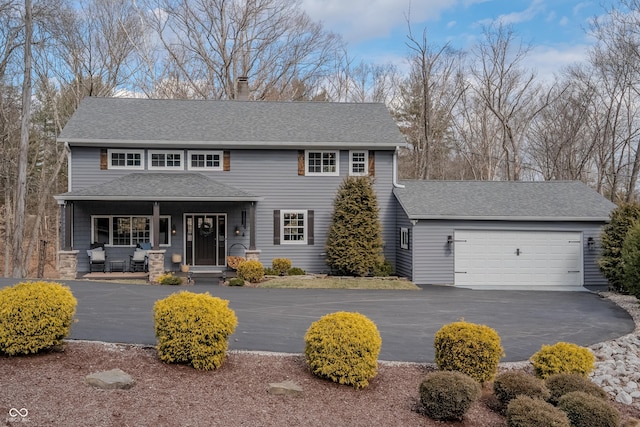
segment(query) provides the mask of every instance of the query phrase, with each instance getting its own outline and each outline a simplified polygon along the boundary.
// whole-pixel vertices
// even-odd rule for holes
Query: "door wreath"
[[[200,236],[207,237],[214,233],[213,232],[213,227],[211,223],[209,222],[204,221],[201,225],[199,229]]]

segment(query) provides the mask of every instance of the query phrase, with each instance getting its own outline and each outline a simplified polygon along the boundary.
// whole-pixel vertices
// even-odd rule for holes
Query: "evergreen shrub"
[[[234,278],[229,279],[228,284],[230,286],[244,286],[245,282],[242,278],[238,277],[234,277]]]
[[[216,369],[222,365],[225,359],[228,346],[228,338],[234,331],[237,325],[237,318],[233,310],[228,307],[228,301],[212,296],[208,293],[201,294],[183,291],[157,301],[154,305],[154,316],[155,334],[157,338],[157,350],[160,360],[169,363],[180,363],[189,364],[199,370],[211,370]]]
[[[611,289],[620,292],[626,292],[624,281],[624,271],[622,257],[622,248],[628,232],[635,222],[640,221],[640,204],[636,203],[626,203],[620,205],[610,213],[610,221],[603,227],[601,235],[601,252],[599,260],[599,266],[601,271],[608,281]]]
[[[272,269],[279,275],[283,275],[287,273],[292,266],[292,263],[290,259],[284,258],[276,258],[272,260]]]
[[[558,408],[566,413],[571,423],[571,427],[618,427],[620,424],[620,413],[606,401],[587,393],[579,391],[574,391],[561,396],[558,402]]]
[[[442,370],[451,370],[465,373],[477,381],[482,382],[489,381],[495,376],[500,358],[504,356],[500,338],[496,331],[488,326],[470,323],[462,320],[443,326],[435,335],[434,343],[436,365]]]
[[[521,395],[546,400],[550,397],[551,393],[542,380],[522,371],[511,371],[498,374],[495,378],[493,385],[494,394],[501,404],[502,409],[505,410],[510,401]]]
[[[182,279],[181,277],[175,276],[170,272],[159,276],[156,280],[158,284],[163,285],[181,285],[182,283]]]
[[[326,243],[326,262],[334,274],[348,276],[364,276],[371,275],[384,262],[383,251],[382,229],[379,218],[379,209],[372,178],[365,176],[348,176],[341,184],[335,197],[331,222]]]
[[[518,396],[509,403],[506,411],[507,427],[572,427],[566,413],[543,400],[526,396]]]
[[[586,377],[595,367],[595,357],[590,349],[570,343],[563,342],[559,342],[553,345],[543,345],[540,350],[533,355],[531,359],[536,375],[540,378],[545,379],[551,375],[562,373],[575,373]]]
[[[451,420],[462,420],[465,414],[471,406],[481,396],[481,387],[479,383],[469,376],[460,372],[452,371],[438,371],[427,374],[421,383],[419,388],[422,411],[428,416],[433,419],[446,421]]]
[[[578,374],[564,373],[550,375],[545,381],[547,387],[550,391],[551,394],[548,400],[551,403],[555,405],[562,396],[573,391],[581,391],[592,395],[601,399],[606,400],[608,397],[607,393],[600,387],[588,378]]]
[[[75,312],[77,301],[69,288],[58,283],[42,281],[31,282],[27,281],[0,290],[0,352],[9,355],[14,355],[35,353],[59,345],[69,333]]]
[[[360,313],[342,312],[335,312],[324,316],[311,324],[305,335],[305,360],[312,373],[318,377],[328,379],[336,383],[350,385],[356,388],[364,388],[377,373],[377,361],[382,342],[381,338],[375,323]]]
[[[640,220],[629,229],[623,244],[621,251],[622,268],[623,274],[622,283],[624,291],[640,299]]]
[[[263,265],[260,261],[254,260],[247,260],[239,264],[237,268],[237,276],[251,283],[257,283],[261,281],[264,277],[264,269]]]
[[[298,267],[293,267],[289,269],[287,274],[290,276],[297,276],[306,275],[306,271]]]

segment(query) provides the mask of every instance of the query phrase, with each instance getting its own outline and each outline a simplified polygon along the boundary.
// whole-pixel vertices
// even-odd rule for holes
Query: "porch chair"
[[[144,272],[148,271],[148,256],[147,251],[151,249],[151,243],[139,243],[136,247],[135,251],[130,257],[130,269],[132,272],[136,272],[140,271]]]
[[[89,255],[90,271],[88,272],[93,272],[95,267],[99,271],[105,272],[106,260],[106,253],[104,249],[104,243],[93,243],[90,247],[91,249],[87,251],[88,257]]]

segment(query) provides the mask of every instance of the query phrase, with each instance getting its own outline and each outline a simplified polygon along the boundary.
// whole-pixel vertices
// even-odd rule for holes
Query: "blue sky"
[[[483,25],[499,20],[511,25],[523,42],[532,44],[533,49],[528,58],[527,66],[536,70],[541,77],[548,77],[565,65],[584,59],[588,48],[594,42],[586,33],[590,19],[604,13],[600,0],[415,0],[302,0],[302,7],[314,20],[322,22],[325,28],[343,36],[351,55],[366,62],[383,63],[392,62],[401,67],[409,51],[405,44],[407,33],[407,16],[409,16],[414,33],[419,38],[426,27],[429,40],[438,47],[449,41],[456,48],[464,49],[473,45],[481,35]]]

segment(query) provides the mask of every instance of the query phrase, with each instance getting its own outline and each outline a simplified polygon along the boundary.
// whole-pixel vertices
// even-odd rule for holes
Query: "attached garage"
[[[507,287],[511,288],[552,287],[581,287],[583,282],[582,241],[582,233],[578,232],[465,230],[455,230],[454,235],[454,284],[463,287]]]
[[[568,181],[520,182],[471,181],[402,181],[393,193],[398,201],[396,216],[398,235],[396,243],[396,272],[422,285],[452,285],[474,289],[563,290],[590,288],[606,289],[608,285],[597,265],[601,227],[609,220],[609,216],[615,205],[581,182]]]

